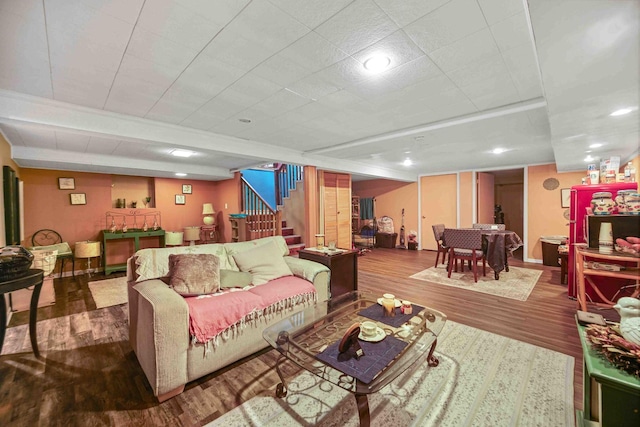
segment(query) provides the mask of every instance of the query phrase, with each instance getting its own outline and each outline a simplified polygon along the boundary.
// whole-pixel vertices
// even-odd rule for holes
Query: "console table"
[[[330,285],[331,297],[333,298],[346,293],[356,291],[358,282],[357,275],[357,251],[346,250],[340,253],[328,255],[322,252],[307,249],[299,250],[299,258],[314,261],[326,266],[331,270],[330,281]]]
[[[147,237],[159,237],[159,247],[165,247],[165,230],[160,229],[156,230],[150,230],[144,231],[140,229],[130,229],[126,232],[119,231],[113,232],[106,230],[102,230],[103,246],[105,254],[102,258],[102,262],[105,275],[109,274],[116,271],[126,271],[127,263],[107,264],[107,249],[109,242],[126,239],[133,239],[134,245],[134,252],[128,255],[132,255],[140,249],[140,238]]]
[[[30,269],[27,274],[18,278],[2,282],[0,282],[0,295],[2,295],[2,299],[0,302],[0,351],[1,353],[5,335],[7,319],[6,308],[5,293],[27,288],[33,286],[34,288],[31,298],[29,313],[29,332],[32,348],[35,356],[39,358],[40,354],[38,349],[36,323],[37,325],[37,314],[38,302],[44,278],[44,271],[40,269]]]

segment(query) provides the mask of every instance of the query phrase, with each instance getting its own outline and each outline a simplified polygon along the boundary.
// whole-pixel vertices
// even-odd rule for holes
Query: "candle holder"
[[[324,249],[325,245],[325,235],[323,234],[317,234],[315,235],[316,241],[316,248],[319,249]]]

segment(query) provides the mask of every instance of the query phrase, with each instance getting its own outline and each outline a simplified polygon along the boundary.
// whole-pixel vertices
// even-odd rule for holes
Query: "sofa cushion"
[[[179,294],[185,296],[191,296],[215,293],[220,289],[219,258],[211,254],[173,254],[169,256],[170,274],[170,286]]]
[[[263,238],[242,242],[225,243],[224,246],[229,257],[229,262],[232,266],[232,269],[238,270],[239,269],[234,260],[233,255],[251,250],[259,246],[269,243],[275,243],[281,256],[285,256],[289,255],[289,249],[283,236],[269,236]],[[220,267],[224,269],[228,267]]]
[[[252,276],[250,273],[246,272],[224,269],[220,269],[220,288],[224,288],[245,287],[252,283]]]
[[[250,250],[232,255],[240,271],[245,271],[251,273],[254,285],[258,285],[266,283],[271,280],[286,276],[294,275],[283,258],[282,254],[275,242],[268,242],[268,243],[258,246]]]
[[[211,254],[215,255],[219,258],[220,268],[237,270],[234,263],[230,264],[225,245],[221,244],[203,244],[205,245],[186,246],[163,248],[149,248],[138,250],[134,256],[136,265],[134,278],[137,283],[146,280],[169,277],[169,256],[172,254]]]

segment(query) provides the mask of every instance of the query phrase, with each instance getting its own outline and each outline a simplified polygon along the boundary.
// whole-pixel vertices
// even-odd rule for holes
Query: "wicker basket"
[[[31,252],[34,257],[31,269],[32,268],[44,270],[44,275],[46,276],[50,275],[53,271],[55,267],[57,259],[57,250],[36,250]]]

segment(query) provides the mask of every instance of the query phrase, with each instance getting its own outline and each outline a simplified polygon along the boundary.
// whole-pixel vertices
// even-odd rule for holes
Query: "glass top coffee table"
[[[367,314],[382,315],[383,308],[378,302],[378,296],[356,291],[315,305],[292,315],[263,330],[263,336],[269,344],[280,352],[276,365],[276,370],[281,381],[276,390],[276,397],[285,397],[287,393],[286,383],[280,368],[281,363],[288,360],[322,379],[353,393],[357,403],[361,426],[368,426],[370,422],[369,408],[367,395],[378,391],[413,366],[426,360],[430,367],[438,366],[438,359],[433,355],[437,342],[437,337],[446,322],[446,315],[434,309],[414,305],[411,315],[401,315],[401,308],[396,308],[397,318],[384,318],[377,320],[361,315],[362,310]],[[385,345],[396,342],[400,347],[397,354],[393,353],[389,362],[381,365],[380,370],[370,381],[364,382],[336,367],[319,357],[326,356],[340,341],[345,333],[353,324],[373,320],[385,335],[380,344],[389,338]],[[376,357],[375,352],[365,350],[365,354],[358,361]],[[397,326],[390,326],[387,322],[404,322]]]

